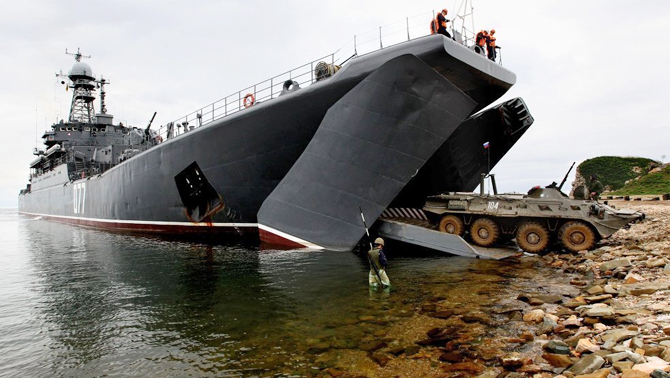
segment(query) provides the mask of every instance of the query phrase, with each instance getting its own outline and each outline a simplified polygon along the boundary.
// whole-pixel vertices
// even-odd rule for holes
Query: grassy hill
[[[651,164],[657,164],[659,163],[651,159],[635,157],[602,156],[586,160],[578,166],[578,171],[582,177],[587,178],[592,174],[597,174],[599,179],[604,186],[608,186],[613,190],[617,190],[623,188],[626,181],[633,179],[645,173]]]
[[[670,193],[670,165],[668,165],[660,172],[649,173],[640,177],[638,180],[631,181],[622,188],[611,193],[613,195],[629,195],[652,194],[663,194]]]

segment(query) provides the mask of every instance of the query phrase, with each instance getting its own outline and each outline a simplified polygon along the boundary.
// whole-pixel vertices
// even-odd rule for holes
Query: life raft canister
[[[254,105],[255,101],[255,98],[253,94],[249,93],[247,94],[246,94],[243,100],[243,104],[245,108],[249,108],[250,106]]]

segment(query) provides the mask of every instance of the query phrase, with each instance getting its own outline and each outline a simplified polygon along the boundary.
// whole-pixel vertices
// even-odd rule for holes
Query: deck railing
[[[429,35],[429,22],[434,16],[434,12],[426,12],[355,35],[343,46],[335,52],[273,77],[235,92],[183,116],[167,124],[160,127],[158,132],[164,140],[168,139],[169,128],[172,128],[172,138],[179,135],[245,109],[244,99],[249,93],[253,96],[255,103],[269,101],[281,94],[286,81],[290,80],[295,81],[302,89],[318,81],[315,75],[316,65],[322,62],[335,66],[342,66],[355,57],[395,45],[407,41]]]

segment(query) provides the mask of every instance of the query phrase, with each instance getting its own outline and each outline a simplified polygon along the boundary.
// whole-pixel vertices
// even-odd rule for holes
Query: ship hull
[[[411,41],[354,59],[331,78],[244,110],[166,141],[98,175],[31,190],[19,195],[19,212],[27,215],[47,217],[54,220],[99,228],[167,233],[242,233],[258,229],[257,214],[263,203],[290,170],[312,139],[329,109],[340,99],[372,72],[386,62],[405,54],[417,57],[473,100],[475,104],[473,112],[480,110],[504,94],[515,82],[515,74],[442,36],[436,35]],[[204,175],[206,185],[211,188],[203,198],[197,197],[203,193],[187,193],[178,177],[194,173],[193,168]]]

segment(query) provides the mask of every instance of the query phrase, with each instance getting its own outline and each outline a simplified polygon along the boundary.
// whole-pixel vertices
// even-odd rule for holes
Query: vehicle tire
[[[585,223],[577,221],[570,221],[562,226],[559,231],[558,237],[564,247],[570,251],[577,252],[584,250],[589,250],[594,247],[596,240],[596,236],[593,230]]]
[[[543,225],[537,222],[524,222],[518,229],[516,235],[516,241],[520,248],[525,251],[531,253],[539,253],[544,251],[548,247],[550,240],[550,234],[548,229]]]
[[[478,245],[483,247],[487,247],[491,246],[497,242],[501,234],[499,226],[491,219],[487,218],[478,218],[471,224],[470,231],[471,237],[474,243]]]
[[[453,215],[446,215],[441,219],[438,227],[439,231],[461,236],[465,233],[465,226],[462,220],[459,216]]]

